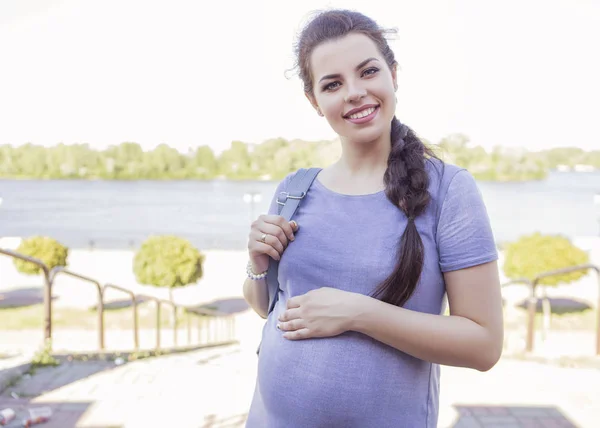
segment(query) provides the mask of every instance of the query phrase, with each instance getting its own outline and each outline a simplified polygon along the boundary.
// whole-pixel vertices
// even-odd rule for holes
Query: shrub
[[[50,237],[35,236],[23,240],[16,250],[18,253],[32,257],[41,261],[50,269],[59,266],[67,266],[68,253],[69,249]],[[41,273],[41,268],[29,262],[18,259],[14,259],[14,264],[19,272],[29,275],[36,275]]]
[[[569,239],[561,236],[545,235],[534,233],[534,234],[522,237],[518,241],[508,244],[505,253],[504,273],[507,277],[514,279],[524,277],[532,281],[537,275],[550,271],[589,263],[589,257],[587,253],[571,243]],[[578,280],[588,273],[583,270],[557,276],[548,277],[541,280],[540,284],[553,286],[562,283],[568,283]]]
[[[134,273],[138,282],[159,287],[169,287],[171,293],[173,288],[195,283],[202,277],[203,273],[202,265],[204,260],[204,255],[188,241],[179,237],[166,235],[168,236],[153,236],[143,242],[139,251],[135,254],[133,266]]]

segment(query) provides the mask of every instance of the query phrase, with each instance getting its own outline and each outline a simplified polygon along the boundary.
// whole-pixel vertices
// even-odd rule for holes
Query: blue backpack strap
[[[277,197],[278,211],[281,216],[290,221],[295,213],[301,201],[306,195],[315,178],[321,170],[321,168],[311,168],[309,169],[300,169],[292,178],[285,191],[280,193]],[[278,262],[270,257],[269,263],[269,267],[266,278],[268,289],[269,301],[268,314],[271,313],[278,299],[279,290],[278,273]]]

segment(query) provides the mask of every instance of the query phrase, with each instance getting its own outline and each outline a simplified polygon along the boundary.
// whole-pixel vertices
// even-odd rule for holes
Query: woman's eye
[[[372,75],[378,72],[379,70],[379,69],[375,67],[372,67],[367,69],[363,72],[363,76],[368,75]]]
[[[339,82],[331,82],[323,87],[324,92],[325,91],[329,91],[334,90],[339,86]]]

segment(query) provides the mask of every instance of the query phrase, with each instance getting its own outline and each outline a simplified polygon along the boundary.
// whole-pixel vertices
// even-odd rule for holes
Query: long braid
[[[424,259],[424,248],[423,243],[415,224],[415,219],[425,211],[430,200],[430,195],[428,191],[429,177],[425,168],[425,154],[433,155],[409,127],[400,123],[394,116],[391,133],[392,147],[388,160],[388,167],[384,176],[384,180],[386,187],[386,195],[391,202],[404,212],[407,218],[407,225],[399,243],[399,257],[393,272],[387,279],[378,286],[373,295],[385,302],[402,307],[415,291],[422,271]]]

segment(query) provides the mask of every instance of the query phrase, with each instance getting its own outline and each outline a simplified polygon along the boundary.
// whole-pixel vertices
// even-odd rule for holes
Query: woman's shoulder
[[[465,168],[433,158],[426,160],[426,169],[430,177],[429,192],[434,205],[440,210],[448,196],[454,197],[462,195],[467,195],[479,192],[476,182],[472,174]]]
[[[319,170],[322,168],[299,168],[299,169],[292,171],[288,173],[281,179],[280,180],[277,187],[278,191],[285,191],[289,186],[293,179],[300,174],[304,174],[310,169]]]
[[[475,183],[474,176],[465,168],[446,162],[436,158],[431,158],[426,160],[426,171],[428,172],[430,180],[430,191],[444,188],[447,189],[452,183],[452,188],[456,188],[464,186],[472,187]]]

